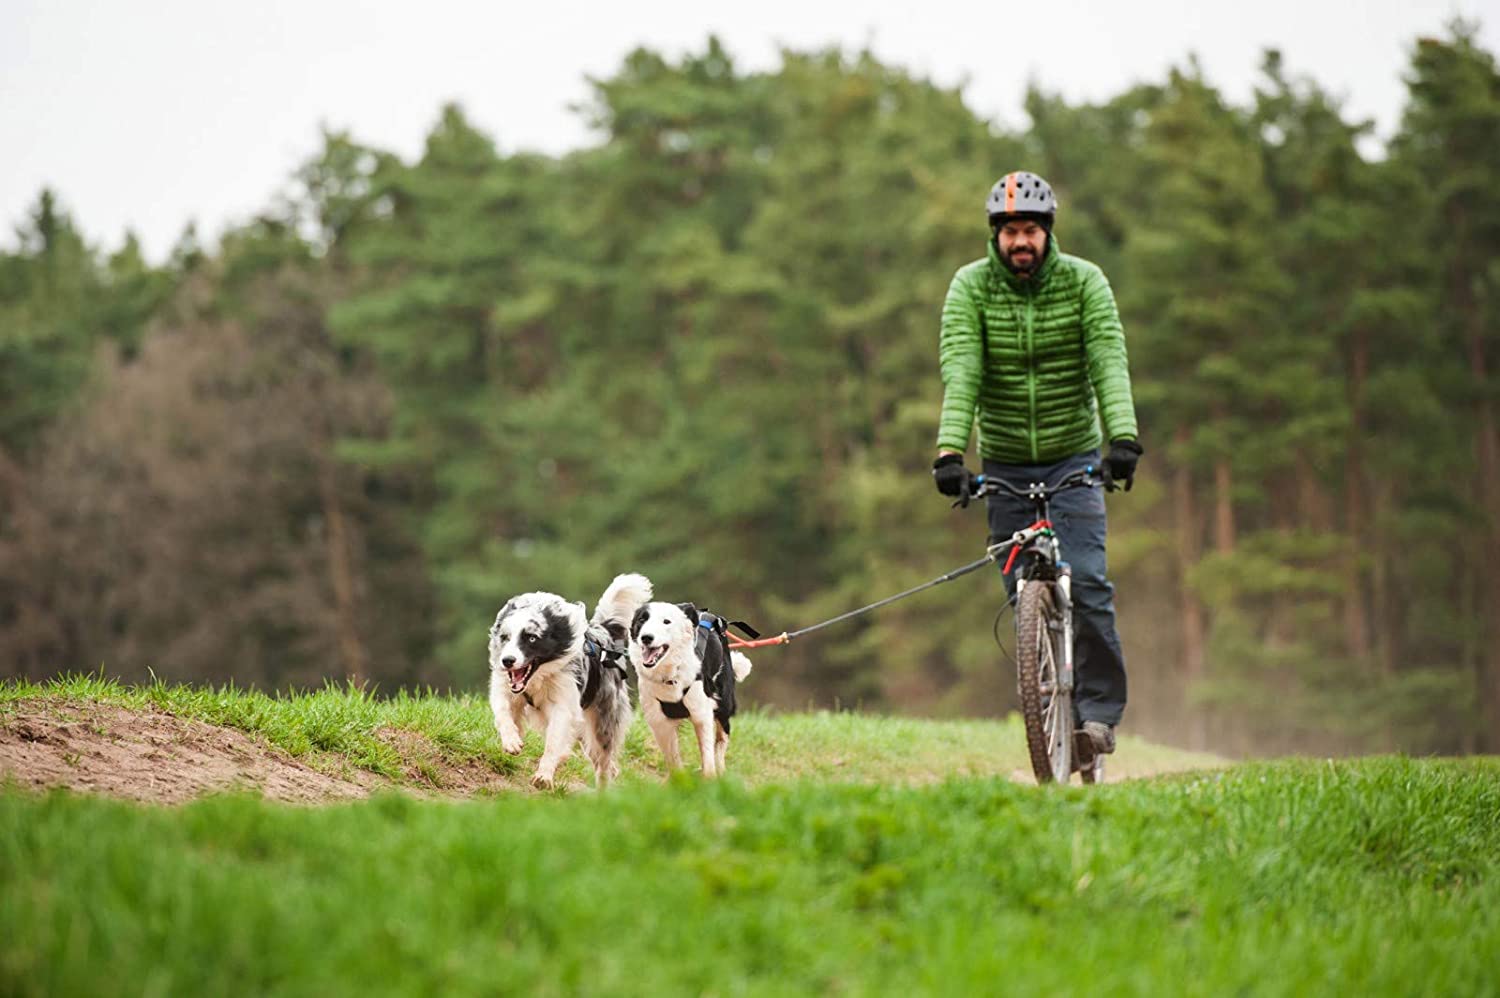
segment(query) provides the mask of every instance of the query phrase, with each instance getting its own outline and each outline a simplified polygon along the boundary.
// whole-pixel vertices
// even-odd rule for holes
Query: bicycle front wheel
[[[1068,782],[1072,768],[1073,731],[1071,691],[1059,689],[1058,677],[1065,631],[1052,584],[1035,580],[1022,587],[1016,607],[1018,692],[1033,772],[1039,783]]]

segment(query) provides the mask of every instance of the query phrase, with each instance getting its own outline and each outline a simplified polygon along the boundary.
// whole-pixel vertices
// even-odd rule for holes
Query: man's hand
[[[937,489],[941,494],[958,498],[959,504],[966,507],[970,500],[973,487],[974,476],[963,464],[963,455],[955,453],[940,454],[934,463],[932,472]]]
[[[1125,491],[1130,491],[1139,457],[1144,453],[1143,447],[1136,441],[1128,438],[1121,438],[1111,441],[1109,453],[1104,462],[1105,482],[1123,482]]]

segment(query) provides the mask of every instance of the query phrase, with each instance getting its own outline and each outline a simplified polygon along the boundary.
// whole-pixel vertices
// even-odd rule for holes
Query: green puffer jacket
[[[1054,237],[1041,269],[1028,281],[1020,281],[1004,267],[991,240],[987,258],[962,266],[953,279],[943,308],[940,341],[940,371],[945,386],[937,447],[965,453],[977,412],[980,456],[1007,464],[1049,464],[1102,445],[1102,441],[1138,437],[1124,335],[1111,288],[1101,269],[1086,260],[1061,253]]]

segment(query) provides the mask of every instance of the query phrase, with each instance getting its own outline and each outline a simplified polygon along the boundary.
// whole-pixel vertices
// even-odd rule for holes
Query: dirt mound
[[[356,772],[346,779],[320,772],[275,747],[236,730],[181,718],[153,708],[135,710],[109,705],[31,701],[17,704],[15,711],[0,715],[0,778],[38,789],[60,786],[79,791],[154,803],[180,803],[213,791],[254,788],[269,799],[307,804],[362,797],[387,782],[369,773]]]
[[[401,757],[405,778],[410,781],[410,789],[442,796],[474,796],[523,789],[523,785],[496,772],[491,766],[479,759],[454,760],[444,755],[441,749],[423,734],[403,729],[386,727],[375,730],[375,736],[393,747]],[[579,788],[583,784],[563,784],[571,789]]]

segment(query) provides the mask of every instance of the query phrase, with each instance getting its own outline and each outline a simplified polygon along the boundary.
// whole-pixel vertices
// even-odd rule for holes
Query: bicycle
[[[1076,730],[1073,713],[1074,661],[1070,565],[1064,560],[1050,517],[1050,502],[1058,493],[1074,488],[1112,487],[1092,466],[1064,476],[1055,486],[1032,482],[1025,490],[983,475],[976,476],[971,499],[1004,492],[1035,505],[1037,520],[1008,538],[988,546],[986,556],[998,565],[1003,554],[1006,559],[1002,571],[1009,575],[1019,558],[1023,564],[1016,578],[1015,607],[1017,686],[1032,769],[1038,783],[1068,782],[1075,770],[1085,784],[1103,782],[1104,759],[1084,732]]]

